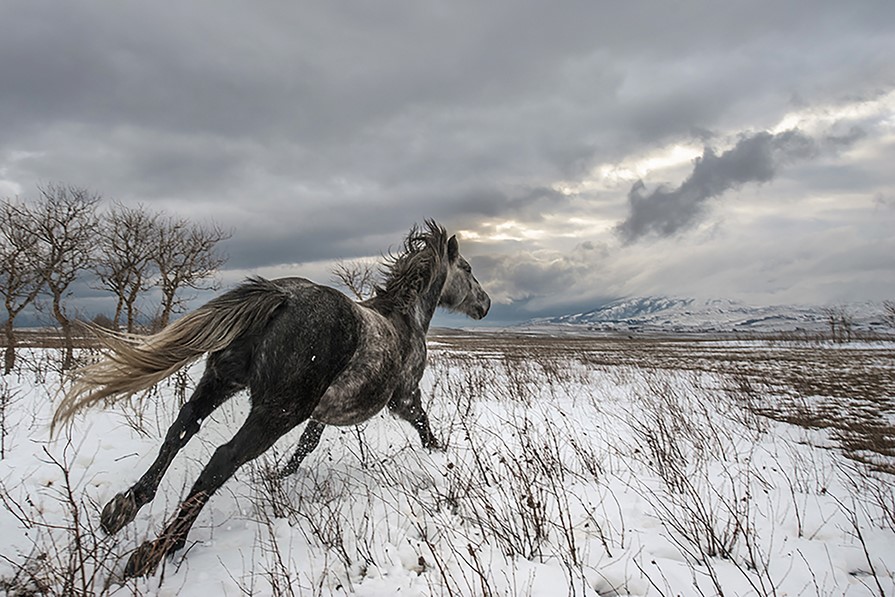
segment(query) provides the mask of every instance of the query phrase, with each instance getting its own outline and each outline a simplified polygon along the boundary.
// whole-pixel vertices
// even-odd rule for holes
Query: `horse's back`
[[[285,402],[304,412],[305,417],[326,389],[347,364],[357,349],[361,327],[354,303],[339,291],[301,278],[283,278],[270,281],[288,294],[285,304],[274,316],[259,339],[253,353],[249,383],[253,402],[282,401],[286,396],[298,399]]]

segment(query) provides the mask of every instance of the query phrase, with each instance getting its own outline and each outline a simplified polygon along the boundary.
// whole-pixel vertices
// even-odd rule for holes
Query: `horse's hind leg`
[[[153,572],[164,555],[182,547],[189,530],[212,494],[224,484],[241,465],[265,452],[275,441],[299,422],[283,416],[282,410],[277,408],[253,407],[244,423],[231,440],[217,449],[181,505],[175,519],[169,523],[156,540],[144,543],[131,555],[125,569],[126,577],[142,576]]]
[[[314,450],[318,445],[325,425],[315,421],[309,420],[299,440],[297,449],[286,465],[276,476],[283,478],[295,472],[304,458]]]
[[[436,450],[441,448],[440,443],[431,431],[428,417],[421,403],[421,393],[418,387],[412,393],[404,395],[396,395],[392,397],[388,404],[389,410],[394,414],[411,423],[420,436],[423,447],[432,450]]]
[[[127,490],[118,494],[105,505],[100,518],[101,526],[106,533],[113,534],[133,520],[140,508],[153,499],[161,480],[177,453],[199,429],[202,420],[206,418],[221,404],[242,387],[220,378],[215,372],[214,367],[210,365],[197,385],[190,399],[182,407],[176,419],[169,429],[155,461],[138,481]]]

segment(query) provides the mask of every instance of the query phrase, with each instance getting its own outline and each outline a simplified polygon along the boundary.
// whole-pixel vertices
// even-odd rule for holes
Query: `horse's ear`
[[[449,240],[447,247],[447,253],[449,262],[453,263],[459,256],[459,244],[456,235],[452,235]]]

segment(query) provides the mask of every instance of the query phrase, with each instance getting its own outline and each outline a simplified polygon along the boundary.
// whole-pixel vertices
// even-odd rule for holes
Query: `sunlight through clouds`
[[[862,121],[870,119],[882,124],[891,124],[895,114],[895,89],[873,99],[852,101],[843,103],[808,107],[788,113],[769,131],[776,134],[783,131],[797,128],[807,133],[818,134],[828,133],[832,125],[841,125],[858,124]]]
[[[328,278],[327,269],[340,260],[381,257],[414,224],[432,217],[461,236],[466,257],[489,272],[480,278],[513,299],[499,315],[510,320],[567,308],[570,295],[584,308],[608,297],[648,293],[768,297],[784,291],[794,299],[827,302],[841,296],[878,300],[895,297],[895,278],[860,264],[889,263],[890,243],[871,222],[893,225],[895,142],[894,4],[890,3],[827,3],[811,7],[760,0],[707,4],[655,3],[647,12],[633,4],[516,2],[432,4],[279,6],[199,1],[179,5],[84,2],[60,3],[8,0],[0,4],[0,54],[18,58],[0,62],[0,194],[30,197],[48,181],[83,186],[113,200],[199,221],[212,220],[234,234],[222,247],[228,256],[225,283],[252,271]],[[861,253],[855,275],[820,271],[844,252]],[[785,269],[776,256],[791,257],[811,245],[818,268]],[[820,242],[834,226],[851,227],[853,241]],[[826,218],[815,198],[841,204],[838,223]]]
[[[577,181],[565,181],[554,183],[553,187],[565,195],[575,195],[599,190],[614,189],[650,175],[656,172],[677,168],[689,164],[703,153],[703,146],[676,144],[639,156],[631,156],[617,163],[600,165],[595,168],[585,177]]]
[[[549,235],[547,231],[512,220],[492,223],[482,225],[478,231],[466,230],[460,230],[458,233],[461,238],[475,241],[488,242],[515,241],[528,241],[545,239]]]

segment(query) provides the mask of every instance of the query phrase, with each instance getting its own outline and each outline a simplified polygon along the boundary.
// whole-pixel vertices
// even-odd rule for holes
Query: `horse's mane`
[[[417,297],[429,290],[446,254],[448,239],[447,231],[433,220],[426,220],[424,227],[414,226],[404,240],[401,253],[395,254],[389,253],[382,267],[383,282],[375,288],[374,302],[389,311],[403,312],[416,302]]]

